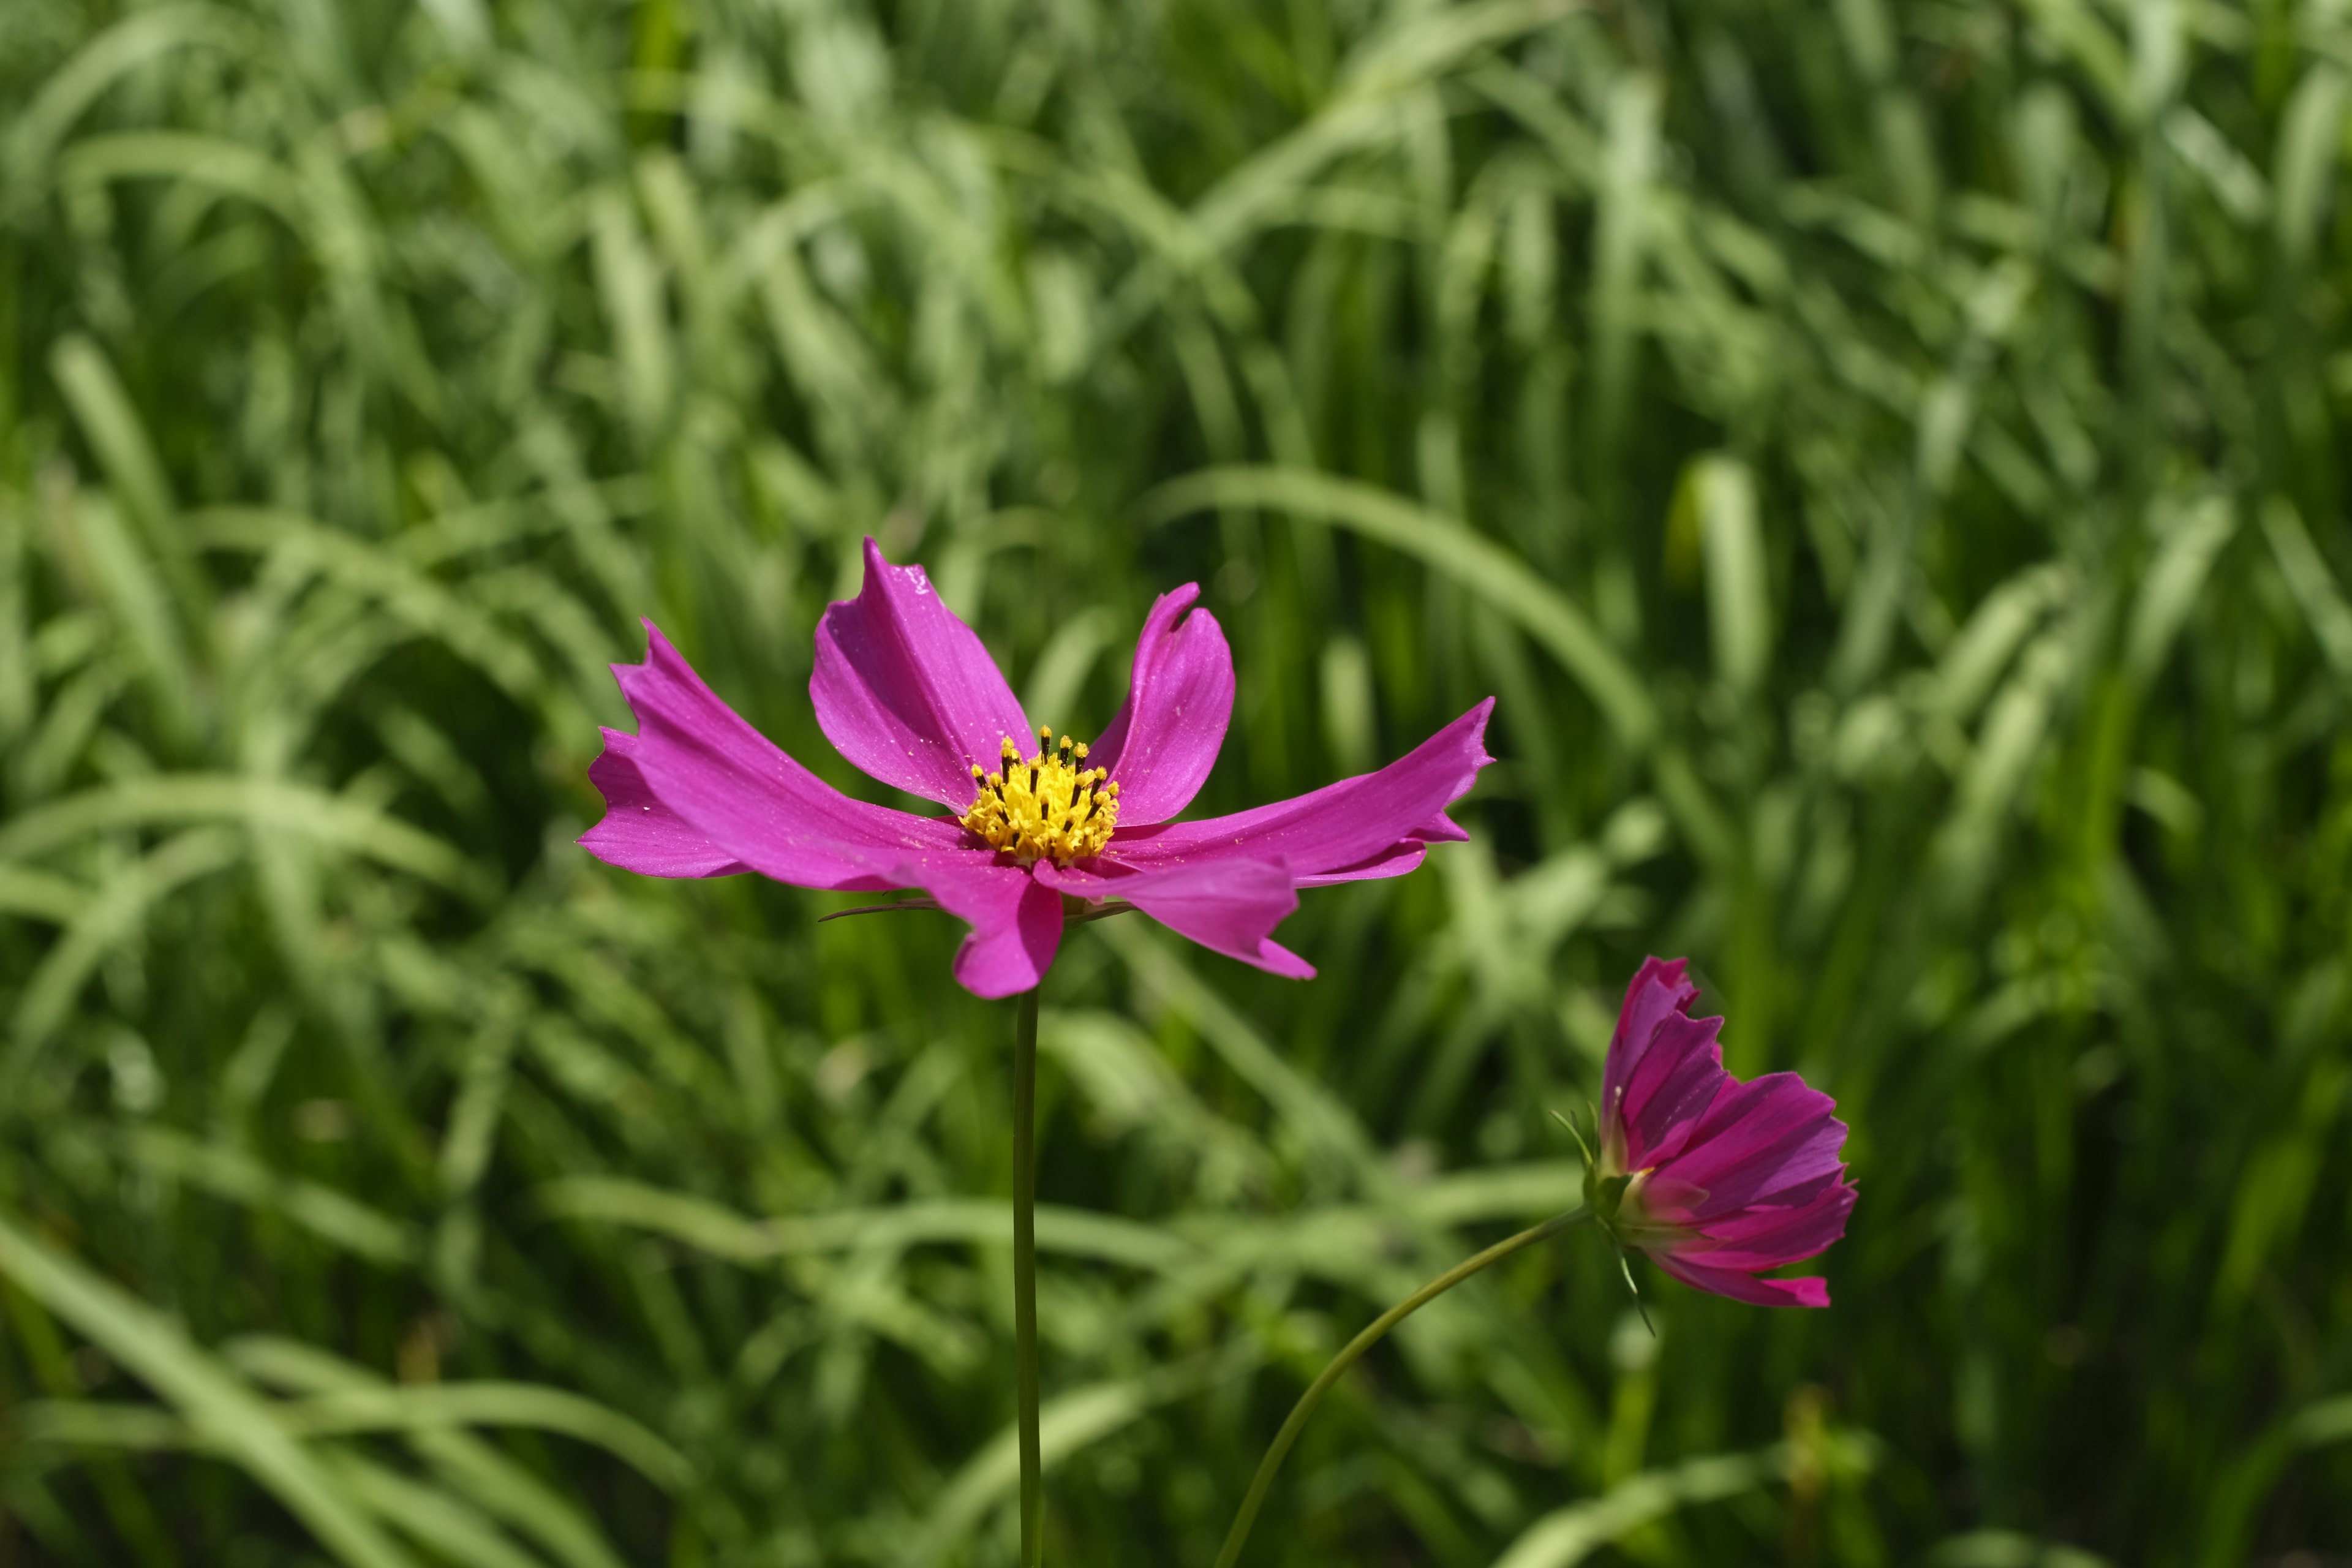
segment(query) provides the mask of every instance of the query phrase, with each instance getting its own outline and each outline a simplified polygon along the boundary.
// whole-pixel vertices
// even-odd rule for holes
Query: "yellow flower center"
[[[1003,738],[1000,771],[986,774],[977,763],[971,769],[979,793],[961,824],[993,848],[1014,855],[1026,864],[1047,858],[1063,867],[1102,851],[1117,825],[1118,784],[1106,783],[1108,769],[1083,769],[1088,748],[1065,734],[1056,745],[1049,726],[1040,728],[1040,752],[1024,762],[1014,740]]]

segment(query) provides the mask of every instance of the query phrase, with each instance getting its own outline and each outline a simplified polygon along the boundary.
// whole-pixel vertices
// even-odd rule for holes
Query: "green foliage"
[[[2352,608],[2347,605],[2352,16],[2324,2],[1328,0],[644,0],[5,5],[0,56],[0,1559],[68,1563],[1000,1564],[1012,1553],[1008,1009],[955,990],[944,917],[814,918],[854,900],[614,874],[572,845],[600,807],[583,775],[650,615],[740,711],[845,788],[803,697],[814,616],[854,583],[861,535],[929,565],[1045,721],[1090,735],[1120,699],[1125,640],[1157,592],[1198,578],[1234,643],[1242,696],[1207,808],[1286,795],[1395,754],[1490,690],[1502,699],[1473,832],[1412,879],[1311,893],[1283,935],[1324,977],[1282,984],[1118,920],[1074,932],[1045,995],[1041,1215],[1051,1554],[1058,1563],[1206,1563],[1280,1415],[1325,1356],[1390,1300],[1580,1188],[1560,1111],[1593,1093],[1618,991],[1643,952],[1692,953],[1720,994],[1737,1070],[1798,1068],[1839,1097],[1864,1196],[1823,1314],[1767,1314],[1643,1277],[1654,1342],[1591,1235],[1535,1249],[1408,1324],[1308,1428],[1253,1543],[1255,1563],[2222,1563],[2352,1538]]]

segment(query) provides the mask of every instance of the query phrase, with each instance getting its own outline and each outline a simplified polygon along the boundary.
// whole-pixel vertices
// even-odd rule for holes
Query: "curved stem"
[[[1337,1354],[1301,1396],[1265,1455],[1216,1562],[1216,1568],[1234,1568],[1272,1479],[1306,1422],[1327,1394],[1350,1366],[1400,1322],[1431,1300],[1500,1259],[1552,1236],[1589,1216],[1581,1204],[1483,1250],[1435,1279],[1385,1311]]]
[[[1043,1488],[1039,1423],[1039,1361],[1036,1301],[1034,1108],[1038,992],[1034,987],[1018,997],[1014,1058],[1014,1267],[1022,1568],[1040,1568],[1043,1559],[1042,1513]]]

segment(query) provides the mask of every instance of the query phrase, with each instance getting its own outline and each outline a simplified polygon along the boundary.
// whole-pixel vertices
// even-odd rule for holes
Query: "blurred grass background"
[[[601,808],[583,774],[649,614],[754,722],[847,788],[805,702],[812,626],[874,531],[981,627],[1038,719],[1097,732],[1151,595],[1196,578],[1234,640],[1242,693],[1207,810],[1286,795],[1391,758],[1483,694],[1502,698],[1472,829],[1412,879],[1311,893],[1283,935],[1324,977],[1285,984],[1121,921],[1073,934],[1045,996],[1042,1244],[1052,1559],[1064,1563],[1205,1563],[1265,1439],[1316,1365],[1383,1302],[1575,1192],[1574,1151],[1549,1115],[1592,1094],[1619,990],[1643,952],[1692,953],[1711,981],[1736,1070],[1798,1067],[1842,1101],[1863,1198],[1823,1314],[1771,1314],[1691,1295],[1642,1268],[1654,1340],[1591,1236],[1539,1249],[1409,1325],[1308,1431],[1257,1534],[1254,1563],[2060,1565],[2352,1563],[2352,606],[2347,606],[2352,11],[2326,0],[283,0],[218,5],[0,1],[0,1562],[86,1564],[996,1564],[1013,1561],[1007,1008],[957,991],[945,919],[813,921],[853,898],[630,879],[572,846]]]

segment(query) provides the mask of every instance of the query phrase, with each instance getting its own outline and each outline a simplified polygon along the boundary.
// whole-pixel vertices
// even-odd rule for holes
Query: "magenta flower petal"
[[[1201,590],[1190,583],[1157,599],[1138,638],[1128,700],[1092,748],[1089,762],[1108,769],[1109,779],[1120,784],[1120,822],[1132,827],[1163,822],[1185,809],[1210,774],[1227,729],[1235,687],[1231,655],[1220,625],[1205,608],[1193,608]]]
[[[689,831],[737,862],[778,880],[821,889],[883,890],[919,883],[905,868],[992,858],[971,848],[954,823],[923,818],[852,799],[831,787],[773,745],[716,697],[656,627],[647,621],[648,652],[643,665],[613,667],[640,726],[627,758],[636,768],[634,783]]]
[[[1217,818],[1129,829],[1123,821],[1104,857],[1138,870],[1155,870],[1216,858],[1284,862],[1297,886],[1397,874],[1391,862],[1432,842],[1457,840],[1467,836],[1445,816],[1445,808],[1468,792],[1479,769],[1492,760],[1483,749],[1483,734],[1494,702],[1490,697],[1388,767],[1286,801]]]
[[[1695,1289],[1749,1304],[1767,1307],[1827,1308],[1831,1302],[1825,1279],[1816,1277],[1790,1279],[1760,1279],[1752,1274],[1695,1264],[1686,1259],[1658,1256],[1654,1258],[1661,1268]]]
[[[955,956],[954,972],[957,981],[981,998],[1001,998],[1031,989],[1039,984],[1055,955],[1065,922],[1061,895],[1021,866],[966,863],[933,874],[923,884],[944,908],[973,927]]]
[[[1821,1279],[1773,1280],[1754,1276],[1821,1253],[1843,1236],[1856,1196],[1839,1157],[1846,1134],[1830,1099],[1787,1072],[1741,1083],[1721,1068],[1718,1018],[1691,1019],[1687,1010],[1697,996],[1682,963],[1651,959],[1630,984],[1605,1068],[1601,1152],[1587,1184],[1598,1218],[1623,1245],[1646,1251],[1664,1269],[1696,1288],[1756,1304],[1826,1306],[1827,1288]]]
[[[1778,1073],[1745,1083],[1730,1082],[1712,1105],[1692,1141],[1694,1148],[1675,1165],[1678,1175],[1708,1193],[1696,1215],[1704,1219],[1752,1204],[1796,1202],[1791,1194],[1837,1178],[1843,1168],[1839,1157],[1848,1129],[1832,1116],[1833,1101],[1792,1073]]]
[[[606,748],[589,768],[589,777],[604,796],[606,816],[578,840],[581,845],[604,862],[639,874],[672,878],[701,878],[746,872],[748,868],[689,826],[655,795],[635,762],[636,737],[607,728],[602,731]]]
[[[1042,863],[1035,871],[1039,881],[1087,900],[1123,899],[1167,927],[1212,950],[1287,978],[1305,979],[1315,976],[1313,966],[1271,940],[1270,932],[1297,907],[1297,894],[1286,868],[1277,863],[1234,860],[1208,860],[1143,872],[1122,871],[1116,867],[1057,868]]]
[[[829,741],[852,763],[875,779],[961,811],[973,800],[972,763],[996,764],[1003,738],[1032,747],[1035,733],[997,667],[974,632],[944,605],[920,566],[892,567],[871,538],[865,540],[865,579],[858,597],[831,605],[819,625],[810,690],[820,727]]]
[[[1721,1065],[1719,1018],[1695,1020],[1675,1012],[1659,1023],[1648,1050],[1623,1086],[1622,1101],[1608,1108],[1622,1118],[1628,1140],[1624,1159],[1629,1169],[1638,1170],[1664,1164],[1681,1153],[1728,1078]]]
[[[1787,1206],[1754,1207],[1705,1225],[1703,1240],[1662,1249],[1678,1258],[1699,1260],[1709,1267],[1755,1270],[1779,1267],[1816,1256],[1841,1237],[1856,1198],[1855,1189],[1843,1184],[1825,1186],[1809,1201]]]
[[[1664,962],[1653,957],[1645,961],[1629,985],[1605,1064],[1601,1104],[1605,1110],[1614,1111],[1630,1076],[1648,1052],[1653,1036],[1664,1019],[1687,1007],[1698,995],[1698,988],[1685,978],[1686,960]]]

